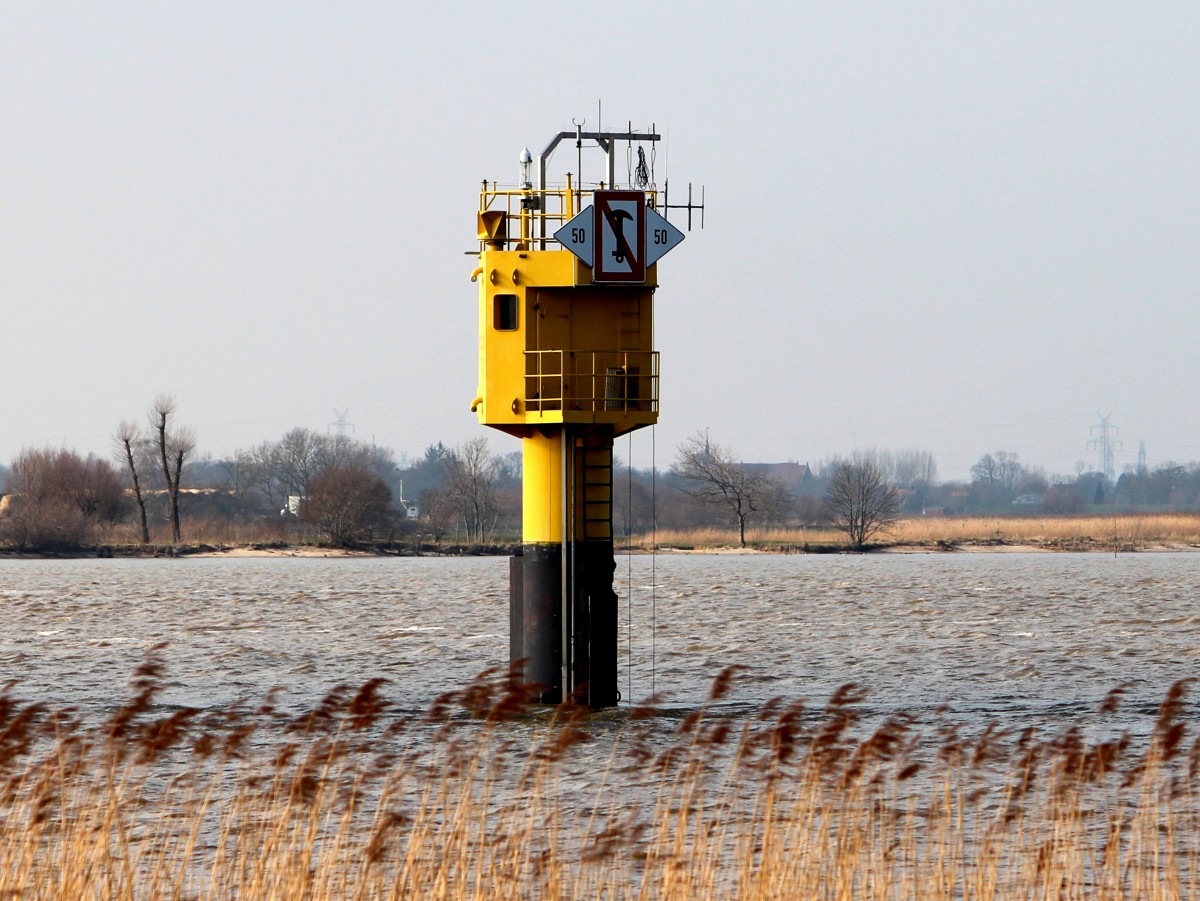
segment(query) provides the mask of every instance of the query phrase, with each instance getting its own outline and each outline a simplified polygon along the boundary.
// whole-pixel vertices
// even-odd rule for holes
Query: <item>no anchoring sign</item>
[[[554,233],[554,238],[592,270],[594,282],[645,282],[647,268],[684,240],[685,235],[655,210],[646,206],[644,193],[635,191],[597,191],[594,196],[594,204],[585,208]]]
[[[598,191],[594,194],[595,232],[598,238],[593,265],[593,280],[597,282],[644,282],[646,277],[645,246],[645,193],[637,191]]]

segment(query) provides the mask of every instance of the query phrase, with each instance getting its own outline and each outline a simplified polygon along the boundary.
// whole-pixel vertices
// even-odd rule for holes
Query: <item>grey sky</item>
[[[1097,459],[1086,446],[1098,412],[1111,412],[1125,442],[1117,466],[1132,462],[1143,439],[1151,462],[1200,459],[1195,352],[1200,276],[1200,5],[1156,3],[436,3],[416,13],[394,3],[12,3],[0,8],[0,291],[0,461],[27,445],[55,444],[106,454],[118,420],[143,414],[157,392],[173,391],[203,450],[222,455],[301,425],[322,430],[345,408],[358,435],[409,453],[483,433],[468,408],[476,386],[476,286],[469,282],[479,181],[515,181],[520,148],[539,149],[574,118],[609,127],[657,125],[666,135],[655,176],[707,185],[707,223],[661,263],[656,325],[663,366],[662,415],[653,442],[662,465],[685,435],[703,428],[750,460],[811,460],[865,446],[932,449],[944,477],[963,477],[982,453],[1004,448],[1056,474]],[[635,439],[634,463],[648,464],[651,438]],[[496,451],[517,450],[516,440],[490,433]]]

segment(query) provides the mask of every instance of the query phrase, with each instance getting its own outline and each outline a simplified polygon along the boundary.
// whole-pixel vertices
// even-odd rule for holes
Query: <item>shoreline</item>
[[[825,549],[820,550],[743,548],[735,547],[685,548],[662,547],[656,552],[660,555],[783,555],[810,556],[930,555],[973,554],[979,555],[1084,553],[1085,554],[1151,554],[1200,552],[1200,546],[1184,544],[1155,544],[1138,547],[1093,547],[1065,548],[1026,543],[999,545],[976,545],[964,544],[949,549],[912,544],[872,547],[857,551],[849,548]],[[650,551],[634,550],[634,555],[649,555]],[[617,556],[623,555],[625,551],[618,551]]]
[[[778,545],[741,547],[728,545],[696,546],[660,545],[657,549],[616,547],[614,556],[683,555],[798,555],[819,556],[864,555],[1080,553],[1103,554],[1151,554],[1199,552],[1200,545],[1183,542],[1114,543],[1083,539],[1040,542],[967,539],[957,542],[879,544],[858,551],[839,545],[803,546]],[[0,550],[0,559],[52,560],[56,559],[263,558],[325,558],[511,556],[517,548],[513,545],[427,548],[415,553],[411,548],[336,548],[302,544],[217,546],[201,544],[177,546],[102,546],[55,553],[37,553]]]

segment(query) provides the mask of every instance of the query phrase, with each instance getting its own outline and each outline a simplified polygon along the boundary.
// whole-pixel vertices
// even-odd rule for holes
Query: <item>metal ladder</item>
[[[610,439],[596,446],[594,437],[588,436],[583,439],[582,456],[583,497],[584,507],[583,512],[584,540],[612,540],[612,489],[613,449]]]

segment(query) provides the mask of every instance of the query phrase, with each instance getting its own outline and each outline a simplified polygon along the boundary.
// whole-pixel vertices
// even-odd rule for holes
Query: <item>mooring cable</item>
[[[656,695],[656,568],[657,546],[657,504],[656,425],[651,425],[652,447],[652,512],[651,535],[651,625],[652,632],[651,641],[651,671],[652,680],[651,695]]]
[[[626,698],[632,701],[632,642],[633,620],[632,610],[633,602],[632,577],[632,525],[633,521],[632,494],[632,476],[633,472],[632,459],[633,452],[632,439],[633,435],[632,430],[628,436],[627,467],[627,507],[625,519],[625,532],[627,567],[627,687]]]

